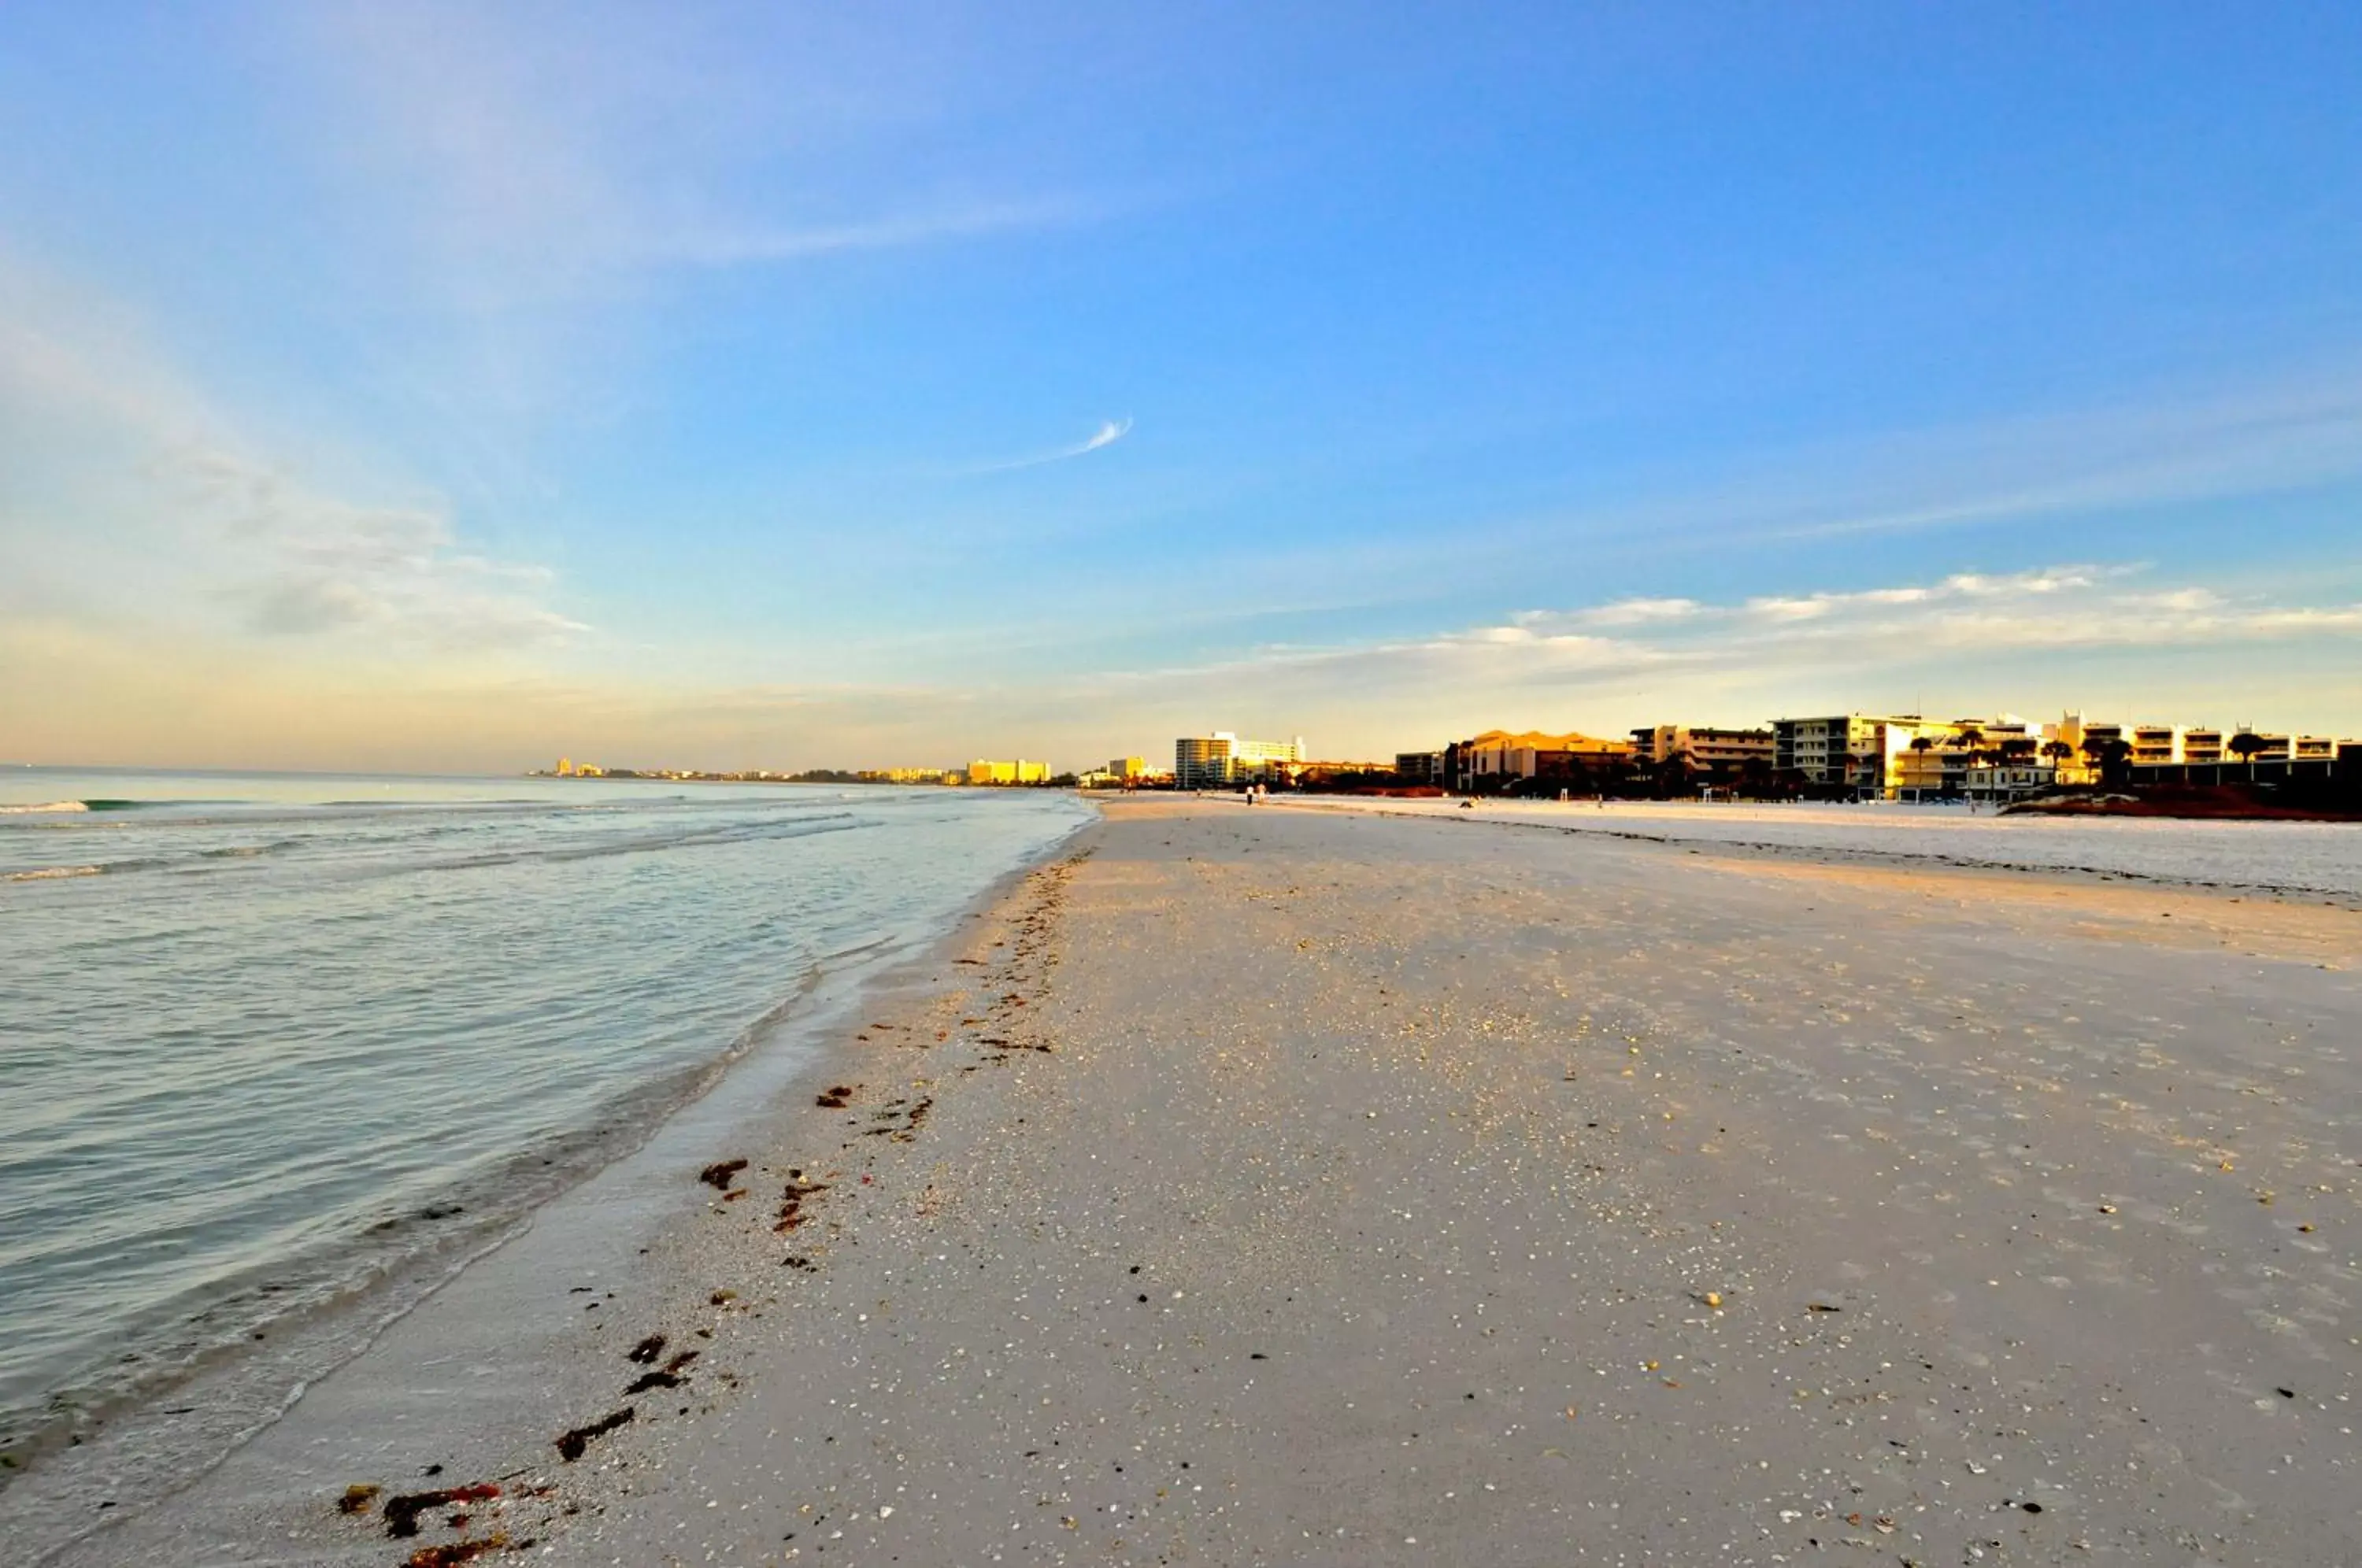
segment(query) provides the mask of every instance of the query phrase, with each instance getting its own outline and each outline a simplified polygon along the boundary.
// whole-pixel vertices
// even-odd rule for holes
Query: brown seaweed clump
[[[403,1538],[418,1534],[420,1515],[429,1510],[455,1504],[470,1504],[500,1497],[502,1489],[495,1483],[481,1483],[464,1486],[397,1496],[387,1499],[382,1508],[390,1537]]]
[[[581,1458],[591,1442],[635,1419],[636,1410],[630,1406],[610,1413],[595,1422],[568,1430],[556,1439],[556,1445],[563,1460],[570,1463]]]

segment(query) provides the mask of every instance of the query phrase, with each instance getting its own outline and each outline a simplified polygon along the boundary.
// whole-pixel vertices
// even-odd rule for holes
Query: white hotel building
[[[1220,788],[1265,778],[1280,767],[1307,760],[1302,736],[1285,743],[1242,740],[1231,732],[1216,732],[1209,736],[1177,738],[1175,755],[1175,785],[1176,789]]]

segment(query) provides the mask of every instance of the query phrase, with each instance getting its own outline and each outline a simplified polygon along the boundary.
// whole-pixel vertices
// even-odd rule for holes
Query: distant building
[[[1149,771],[1144,756],[1124,756],[1109,759],[1104,770],[1119,781],[1136,780],[1148,777]]]
[[[572,777],[575,773],[575,767],[570,758],[561,756],[558,760],[556,771],[558,777]]]
[[[1220,788],[1267,779],[1307,757],[1301,735],[1286,743],[1242,740],[1231,732],[1217,732],[1206,737],[1178,737],[1175,744],[1175,785],[1181,789]]]
[[[973,785],[994,785],[1008,786],[1044,783],[1050,775],[1047,763],[1019,759],[1013,761],[973,760],[966,770],[968,782]]]

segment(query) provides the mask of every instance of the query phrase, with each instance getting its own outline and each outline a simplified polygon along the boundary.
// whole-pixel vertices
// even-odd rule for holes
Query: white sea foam
[[[0,882],[16,883],[63,879],[103,875],[105,867],[94,865],[47,867],[7,873],[0,876]]]
[[[70,800],[34,804],[0,804],[0,815],[19,815],[86,812],[91,809],[86,801]]]

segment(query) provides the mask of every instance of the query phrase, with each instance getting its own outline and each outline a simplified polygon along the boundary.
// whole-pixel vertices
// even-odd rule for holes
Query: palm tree
[[[1677,790],[1686,793],[1694,766],[1694,758],[1687,749],[1674,749],[1668,754],[1660,766],[1659,783],[1666,799]]]
[[[1937,743],[1935,737],[1925,733],[1915,734],[1909,744],[1909,749],[1919,755],[1922,764],[1921,767],[1915,772],[1918,779],[1917,790],[1923,797],[1925,792],[1924,764],[1926,754],[1933,750]]]
[[[2110,782],[2116,770],[2132,754],[2131,745],[2121,738],[2091,737],[2083,741],[2081,748],[2086,756],[2093,762],[2103,784]]]

